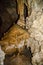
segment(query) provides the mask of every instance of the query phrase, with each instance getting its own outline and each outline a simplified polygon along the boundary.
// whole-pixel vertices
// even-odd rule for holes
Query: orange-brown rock
[[[18,25],[14,25],[4,36],[0,41],[0,46],[1,44],[2,48],[6,54],[11,54],[17,50],[18,46],[22,40],[25,40],[29,38],[29,36],[28,32],[27,32],[19,26]],[[21,44],[22,44],[22,43],[21,42]]]

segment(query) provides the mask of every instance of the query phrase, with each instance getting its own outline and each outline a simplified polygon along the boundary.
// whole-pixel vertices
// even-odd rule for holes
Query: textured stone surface
[[[30,34],[30,37],[29,34],[25,31],[23,29],[21,29],[21,27],[18,26],[16,27],[15,25],[14,27],[11,28],[10,30],[5,34],[5,37],[2,38],[2,40],[0,41],[0,44],[1,44],[2,48],[5,51],[6,54],[11,54],[16,51],[18,49],[20,53],[24,48],[25,45],[27,45],[27,49],[28,47],[31,47],[31,51],[33,53],[32,61],[33,65],[43,65],[43,0],[33,0],[31,1],[31,0],[28,0],[28,6],[27,3],[25,3],[27,7],[30,7],[28,8],[28,15],[31,12],[31,15],[30,16],[26,18],[26,28]],[[24,11],[24,5],[23,5],[23,1],[21,0],[21,4],[20,4],[20,1],[18,0],[18,12],[20,14],[20,19],[18,20],[18,25],[20,25],[20,26],[25,26],[25,23],[24,23],[25,21],[24,21],[24,12],[23,11]],[[21,56],[19,56],[18,57],[16,56],[17,59],[17,63],[15,63],[14,61],[11,61],[12,63],[9,63],[9,62],[5,62],[8,63],[7,65],[10,64],[12,65],[13,63],[15,63],[15,65],[17,65],[17,64],[19,65],[21,63],[22,65],[25,65],[26,64],[28,65],[28,62],[26,61],[26,63],[24,63],[24,60],[22,61],[22,57]],[[7,9],[7,11],[10,11]],[[24,57],[26,59],[26,57]],[[30,11],[30,10],[32,10]],[[11,11],[12,12],[12,11]],[[6,50],[7,49],[7,50]],[[13,50],[13,51],[12,50]],[[12,52],[11,51],[12,51]],[[10,59],[10,58],[9,58]],[[7,60],[8,60],[8,59]],[[15,60],[15,59],[14,59]],[[9,61],[10,61],[10,60]],[[19,60],[20,60],[20,61]]]
[[[38,0],[33,0],[33,3],[32,10],[31,14],[29,18],[27,18],[27,24],[28,32],[30,33],[29,44],[31,48],[31,50],[33,54],[32,61],[33,65],[38,65],[36,64],[41,65],[43,65],[43,47],[42,49],[43,45],[43,9],[42,11],[43,7],[43,1],[42,0],[36,1]]]
[[[25,40],[29,38],[29,34],[24,30],[17,25],[14,25],[5,35],[0,42],[1,46],[2,44],[2,49],[6,52],[4,53],[10,54],[11,53],[12,54],[15,50],[16,52],[16,48],[18,48],[18,49],[23,47],[25,44]],[[12,51],[11,52],[11,50],[12,50]]]
[[[5,54],[4,51],[3,52],[0,45],[0,65],[4,65]]]

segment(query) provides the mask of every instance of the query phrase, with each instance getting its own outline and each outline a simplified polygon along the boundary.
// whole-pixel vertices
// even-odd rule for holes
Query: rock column
[[[24,17],[24,0],[17,0],[18,4],[18,13],[20,16],[20,18],[18,22],[18,25],[23,26],[25,26]]]

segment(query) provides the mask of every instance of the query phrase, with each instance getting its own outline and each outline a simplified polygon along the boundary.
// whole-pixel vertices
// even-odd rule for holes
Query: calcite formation
[[[16,51],[17,51],[17,48],[20,53],[24,48],[25,45],[27,45],[27,48],[29,48],[30,47],[31,48],[31,51],[33,55],[32,60],[31,60],[33,65],[43,65],[43,0],[28,0],[26,1],[26,0],[17,0],[17,3],[18,3],[18,13],[20,15],[20,17],[17,23],[18,25],[15,25],[8,32],[6,32],[6,34],[4,34],[4,37],[0,40],[0,44],[3,50],[7,55],[10,55]],[[24,2],[28,9],[28,17],[26,17],[26,21],[25,21],[25,19],[24,19]],[[26,29],[25,30],[23,28],[26,25]],[[9,9],[6,10],[9,11]],[[21,25],[22,27],[20,27]],[[25,22],[26,22],[26,23]],[[26,30],[27,29],[27,30]]]
[[[0,45],[0,65],[4,65],[5,54],[4,51],[3,52]]]
[[[28,29],[28,32],[30,33],[29,44],[30,48],[31,46],[31,52],[33,53],[32,62],[33,65],[38,65],[36,64],[41,65],[43,65],[43,1],[39,0],[40,1],[34,0],[33,0],[32,9],[32,10],[31,14],[29,18],[27,18],[27,25],[26,25]]]
[[[3,50],[4,50],[6,54],[11,54],[17,50],[17,48],[20,52],[25,44],[26,39],[30,38],[29,37],[29,34],[24,30],[17,25],[14,25],[5,35],[2,39],[1,38],[0,45],[1,45]]]
[[[20,15],[20,19],[19,19],[17,24],[23,27],[23,29],[26,25],[25,24],[25,20],[26,12],[23,11],[27,9],[23,9],[25,8],[24,5],[24,3],[28,10],[27,12],[28,14],[28,18],[30,16],[32,9],[31,4],[32,6],[32,0],[17,0],[18,4],[18,14]],[[25,14],[25,15],[24,16],[24,14]]]
[[[43,29],[43,14],[41,16],[40,19],[36,20],[33,22],[32,28],[31,28],[32,31],[30,37],[33,38],[35,41],[37,41],[37,43],[33,44],[36,45],[35,48],[34,48],[35,50],[33,51],[33,58],[35,58],[33,59],[34,62],[33,63],[36,62],[36,65],[38,63],[40,64],[40,62],[42,62],[43,59],[43,32],[42,29]],[[37,59],[36,59],[36,56],[37,56]],[[39,55],[39,57],[38,56]],[[33,42],[34,43],[34,42]],[[38,43],[38,44],[37,44]],[[38,54],[38,55],[37,54]],[[35,56],[35,57],[34,56]],[[35,59],[35,60],[34,59]],[[37,60],[38,59],[38,60]],[[43,63],[42,64],[43,64]]]

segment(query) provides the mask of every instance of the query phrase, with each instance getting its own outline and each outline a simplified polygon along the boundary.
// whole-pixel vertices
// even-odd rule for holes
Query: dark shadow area
[[[25,25],[25,30],[26,28],[26,17],[28,17],[28,9],[25,3],[24,4],[24,13]]]
[[[18,7],[17,0],[0,0],[0,19],[1,17],[0,22],[0,26],[1,28],[0,33],[0,37],[1,39],[4,35],[4,33],[5,33],[14,25],[12,24],[17,24],[18,19],[19,19],[18,9],[17,5]],[[9,11],[7,11],[8,8]],[[10,11],[11,13],[9,13]],[[10,9],[9,10],[9,8],[10,8]],[[12,11],[13,12],[11,12],[11,11]],[[1,21],[2,21],[2,22],[1,23]]]
[[[30,59],[30,63],[32,64],[31,60],[32,62],[32,55],[33,57],[30,46],[28,49],[27,46],[25,46],[24,49],[20,54],[21,55],[23,55]]]
[[[3,65],[32,65],[32,61],[31,63],[32,59],[32,55],[30,46],[28,49],[26,45],[21,53],[20,54],[18,51],[14,53],[14,54],[10,56],[6,56],[5,60],[5,64]],[[19,54],[18,56],[18,52]],[[8,61],[8,59],[9,59],[9,60]]]
[[[3,35],[1,31],[2,21],[1,16],[0,19],[0,40],[2,36]]]
[[[24,16],[25,20],[27,16],[28,18],[28,9],[25,3],[24,4]]]

